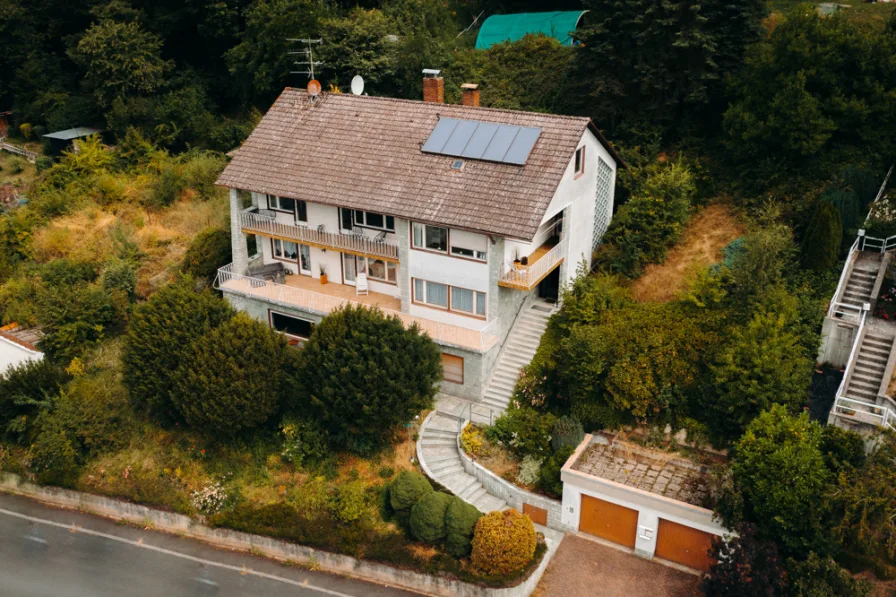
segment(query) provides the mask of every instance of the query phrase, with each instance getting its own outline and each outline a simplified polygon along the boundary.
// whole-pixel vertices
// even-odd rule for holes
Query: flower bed
[[[874,312],[874,316],[887,320],[892,320],[896,319],[896,284],[891,278],[886,278],[882,286],[881,291],[877,299],[877,303]]]

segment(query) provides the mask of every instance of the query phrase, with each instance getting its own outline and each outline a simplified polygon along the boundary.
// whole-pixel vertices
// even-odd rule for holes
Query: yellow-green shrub
[[[488,576],[504,575],[523,569],[534,557],[537,541],[536,534],[532,520],[513,509],[492,512],[479,519],[475,526],[472,547],[471,563],[477,573]]]
[[[484,450],[484,437],[482,431],[471,423],[468,423],[461,432],[461,445],[466,452],[477,457],[482,457]]]

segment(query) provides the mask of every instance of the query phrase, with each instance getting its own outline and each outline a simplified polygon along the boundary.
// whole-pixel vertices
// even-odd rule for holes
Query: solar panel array
[[[519,165],[524,165],[542,131],[542,128],[525,127],[451,118],[441,118],[422,147],[422,152]]]

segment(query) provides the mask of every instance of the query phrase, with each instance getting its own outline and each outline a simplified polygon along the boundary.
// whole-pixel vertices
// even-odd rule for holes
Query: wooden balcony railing
[[[281,223],[277,222],[274,216],[258,212],[254,207],[240,212],[240,227],[247,232],[327,249],[333,249],[344,253],[377,258],[390,262],[399,263],[398,245],[358,234],[346,234],[329,232],[319,229]]]
[[[562,243],[555,246],[542,256],[534,263],[517,268],[511,264],[500,278],[498,284],[505,287],[528,291],[532,289],[557,267],[563,262]]]

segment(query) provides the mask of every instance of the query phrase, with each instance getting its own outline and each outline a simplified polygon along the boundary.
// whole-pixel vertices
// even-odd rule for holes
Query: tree
[[[71,58],[86,70],[85,80],[102,106],[109,107],[114,99],[135,94],[150,94],[156,91],[163,85],[166,74],[172,67],[172,63],[161,58],[162,41],[157,36],[143,30],[137,22],[121,22],[107,20],[91,25],[71,54]]]
[[[758,538],[755,526],[750,524],[741,524],[736,527],[737,536],[713,538],[712,555],[716,562],[711,567],[708,575],[704,578],[702,587],[706,597],[777,597],[783,594],[786,581],[785,571],[779,556],[777,547],[773,541],[764,541]]]
[[[229,305],[209,292],[196,293],[187,279],[162,288],[136,309],[124,343],[122,358],[124,384],[128,388],[132,402],[138,407],[150,410],[154,415],[169,421],[178,419],[172,403],[176,380],[174,373],[191,349],[194,342],[233,316],[233,312]]]
[[[317,326],[303,348],[299,376],[302,399],[308,408],[313,409],[337,446],[356,451],[369,451],[384,445],[395,427],[412,419],[414,415],[431,405],[441,376],[440,350],[416,325],[406,329],[397,317],[388,317],[377,309],[347,306],[332,312]]]
[[[279,410],[289,386],[287,377],[292,355],[284,337],[266,325],[240,313],[195,340],[174,374],[172,402],[188,424],[210,434],[220,433],[231,436],[263,424]]]
[[[371,92],[376,92],[376,85],[387,82],[395,72],[398,43],[394,38],[397,30],[395,25],[381,10],[355,7],[344,16],[322,19],[320,23],[321,35],[328,43],[321,44],[318,56],[324,63],[323,71],[326,75],[326,82],[347,88],[354,75],[361,75],[370,86]]]
[[[774,405],[751,422],[742,438],[737,442],[731,468],[734,484],[742,496],[744,519],[756,523],[760,538],[774,541],[789,555],[806,555],[810,550],[823,551],[828,548],[828,540],[821,518],[822,497],[832,474],[826,468],[821,449],[821,427],[809,419],[806,413],[796,416],[790,415],[782,405]],[[726,520],[726,526],[733,521]]]
[[[802,249],[802,259],[805,267],[816,271],[831,271],[838,262],[843,234],[840,211],[831,203],[826,201],[819,201],[805,234]]]
[[[744,328],[735,329],[728,344],[721,349],[710,367],[709,381],[704,396],[705,420],[713,435],[723,442],[735,441],[754,418],[774,404],[781,404],[794,411],[807,400],[813,364],[802,352],[798,337],[789,331],[785,317],[775,313],[758,312]]]
[[[29,361],[0,373],[0,437],[5,437],[17,442],[27,442],[26,436],[40,410],[48,406],[57,395],[69,378],[64,370],[47,359],[36,361]]]
[[[229,229],[212,227],[202,231],[193,238],[185,255],[182,270],[185,274],[207,282],[212,282],[217,274],[218,268],[228,263],[231,258],[231,234]]]
[[[395,90],[398,96],[413,99],[422,98],[422,84],[421,73],[424,68],[441,68],[451,62],[451,55],[458,28],[453,16],[450,4],[442,1],[422,0],[389,0],[382,3],[382,9],[386,16],[394,23],[395,31],[401,33],[397,43],[396,55]]]
[[[873,593],[873,585],[866,579],[858,580],[853,578],[850,573],[842,568],[830,557],[825,558],[811,552],[805,561],[789,560],[787,565],[788,577],[788,589],[787,594],[802,597],[871,597]]]

